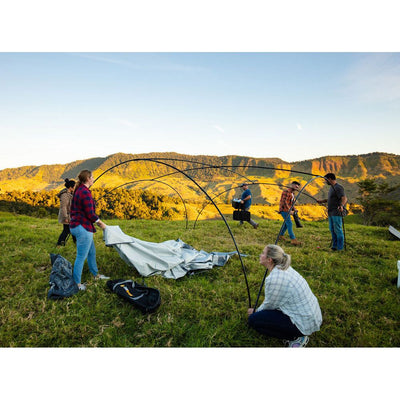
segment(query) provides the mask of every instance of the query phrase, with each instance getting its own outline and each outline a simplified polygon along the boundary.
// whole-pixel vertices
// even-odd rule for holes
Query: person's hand
[[[247,313],[249,317],[251,314],[253,314],[254,310],[254,308],[248,308]]]
[[[239,201],[243,204],[244,204],[244,201],[243,200]]]
[[[69,224],[69,220],[67,217],[64,221],[64,224]]]
[[[106,224],[100,220],[97,222],[97,224],[103,231],[106,227]]]

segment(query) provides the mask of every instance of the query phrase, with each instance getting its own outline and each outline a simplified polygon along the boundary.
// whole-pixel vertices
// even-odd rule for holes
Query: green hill
[[[334,172],[345,188],[350,201],[354,202],[358,192],[357,182],[363,179],[372,178],[392,184],[400,184],[400,155],[384,153],[373,153],[362,155],[330,156],[290,163],[277,158],[256,158],[232,155],[219,157],[206,155],[194,156],[175,153],[156,153],[134,154],[117,153],[109,156],[76,161],[66,164],[31,166],[0,170],[0,191],[23,190],[50,190],[62,188],[65,178],[75,178],[82,169],[92,169],[96,178],[108,169],[118,164],[123,164],[111,170],[95,183],[96,187],[115,187],[123,184],[125,188],[153,189],[164,195],[175,195],[173,188],[189,201],[200,201],[205,198],[198,187],[189,179],[177,172],[174,168],[184,170],[191,169],[186,173],[195,179],[212,197],[223,193],[218,199],[224,202],[239,194],[239,190],[232,189],[245,180],[255,180],[263,184],[252,187],[255,204],[275,204],[281,192],[279,184],[287,184],[294,179],[299,180],[304,185],[310,179],[309,175],[279,170],[284,169],[312,174],[324,175],[328,172]],[[325,196],[327,189],[322,179],[317,179],[306,188],[310,194],[317,197]],[[204,164],[214,166],[214,168],[203,168]],[[159,163],[148,160],[158,157]],[[304,202],[311,201],[304,198]],[[129,159],[134,161],[126,163]]]

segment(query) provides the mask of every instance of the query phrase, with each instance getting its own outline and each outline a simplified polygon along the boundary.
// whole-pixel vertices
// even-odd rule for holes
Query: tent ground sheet
[[[175,240],[170,240],[158,243],[144,241],[128,235],[123,232],[119,226],[107,226],[103,236],[106,246],[113,247],[127,264],[134,267],[142,276],[147,277],[153,275],[161,275],[166,278],[178,279],[190,272],[201,270],[210,269],[214,266],[224,266],[232,255],[237,254],[237,251],[229,252],[213,252],[209,253],[202,250],[197,250],[179,239]]]

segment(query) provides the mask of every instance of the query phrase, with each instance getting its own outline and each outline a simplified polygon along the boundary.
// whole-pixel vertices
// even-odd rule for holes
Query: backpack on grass
[[[115,293],[139,309],[144,313],[150,313],[155,311],[159,306],[161,302],[160,294],[158,290],[154,288],[150,288],[146,286],[141,285],[131,280],[116,279],[118,280],[108,280],[106,286],[107,284],[108,289]]]
[[[72,270],[73,268],[70,262],[60,255],[58,254],[50,254],[51,261],[52,267],[49,280],[50,288],[48,292],[48,299],[60,299],[71,296],[75,294],[79,291],[78,287],[72,277]]]

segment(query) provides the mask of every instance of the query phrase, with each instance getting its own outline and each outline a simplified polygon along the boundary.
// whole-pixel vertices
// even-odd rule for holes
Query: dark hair
[[[294,181],[290,184],[294,184],[300,186],[300,183],[298,181]]]
[[[328,179],[335,180],[336,180],[336,178],[335,174],[331,173],[327,173],[324,177]]]
[[[75,182],[74,180],[70,180],[67,178],[66,177],[64,186],[67,188],[71,188],[75,186]]]

